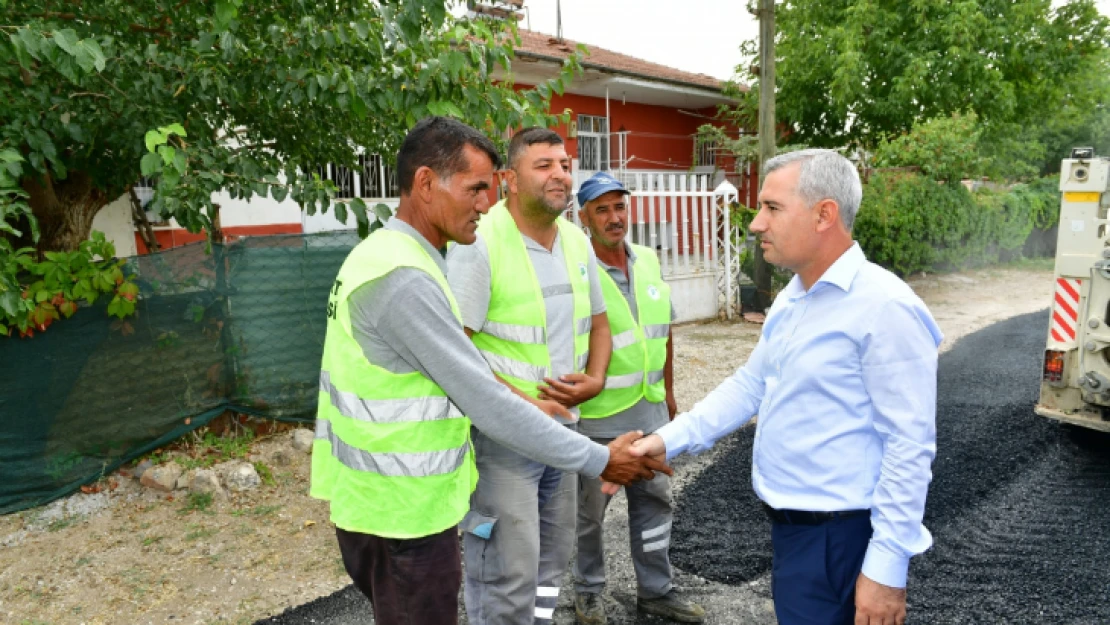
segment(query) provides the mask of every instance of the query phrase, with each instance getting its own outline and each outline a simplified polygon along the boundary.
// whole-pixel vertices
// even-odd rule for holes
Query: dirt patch
[[[288,449],[291,433],[285,432],[255,441],[249,460],[268,464],[273,481],[247,493],[232,493],[199,510],[180,492],[169,495],[140,488],[134,479],[114,475],[116,489],[95,494],[78,494],[42,508],[0,517],[0,622],[18,623],[249,623],[338,590],[349,584],[340,559],[325,504],[308,497],[309,457],[304,453],[282,454],[284,465],[272,461],[276,451]],[[912,277],[908,282],[926,302],[945,334],[944,350],[969,333],[1006,318],[1047,308],[1052,294],[1052,264],[1041,262],[953,274]],[[688,409],[745,360],[758,339],[760,326],[744,323],[689,324],[675,330],[677,400],[681,409]]]
[[[14,623],[248,623],[342,588],[348,583],[335,543],[334,531],[328,522],[327,505],[308,497],[309,455],[298,452],[282,454],[288,463],[284,467],[271,465],[272,483],[249,492],[229,493],[201,510],[180,490],[168,495],[140,487],[135,479],[116,476],[117,488],[109,493],[79,494],[45,507],[0,518],[0,621]],[[255,442],[249,460],[266,463],[278,449],[288,450],[291,432]]]

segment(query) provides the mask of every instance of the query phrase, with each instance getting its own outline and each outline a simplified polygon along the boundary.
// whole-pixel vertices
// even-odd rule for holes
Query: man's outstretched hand
[[[633,431],[620,436],[608,444],[610,451],[610,457],[609,462],[601,476],[602,480],[612,487],[614,494],[619,485],[626,485],[642,479],[654,479],[655,470],[669,475],[673,475],[673,469],[665,463],[664,459],[657,454],[645,455],[644,450],[634,448],[634,443],[643,437],[642,431]]]
[[[657,434],[651,434],[635,441],[633,445],[633,451],[636,455],[657,457],[665,459],[666,451],[665,441]]]
[[[662,438],[654,434],[634,440],[630,451],[633,455],[653,460],[670,470],[664,471],[669,475],[673,475],[673,470],[665,464],[666,456],[665,444]],[[607,495],[612,496],[616,495],[622,485],[605,479],[603,474],[602,492]],[[639,432],[631,432],[623,436],[628,436],[632,434],[639,434]],[[615,439],[614,443],[621,439]]]

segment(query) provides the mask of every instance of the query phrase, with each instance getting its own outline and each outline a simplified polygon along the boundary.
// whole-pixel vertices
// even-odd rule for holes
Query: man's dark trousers
[[[850,625],[854,622],[855,608],[854,596],[856,583],[872,533],[870,517],[865,514],[844,518],[832,519],[816,525],[772,522],[773,557],[772,590],[777,619],[780,625]]]
[[[379,625],[456,625],[458,620],[458,598],[461,582],[461,559],[457,526],[440,533],[415,539],[393,539],[336,529],[338,541],[345,567],[355,586],[369,598],[374,610],[375,623]]]

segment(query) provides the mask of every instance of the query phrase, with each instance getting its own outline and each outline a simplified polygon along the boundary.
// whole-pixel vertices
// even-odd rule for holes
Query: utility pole
[[[761,188],[763,180],[763,167],[766,162],[775,156],[776,144],[775,101],[775,64],[774,41],[775,35],[774,0],[758,0],[759,6],[757,14],[760,22],[759,89],[758,130],[760,146],[759,179]],[[754,249],[754,266],[752,278],[757,290],[756,299],[757,309],[766,310],[772,304],[772,275],[771,268],[764,258],[762,248],[757,245]]]
[[[556,14],[557,24],[556,31],[557,29],[556,37],[559,42],[563,41],[562,29],[561,10],[561,0],[556,0]]]

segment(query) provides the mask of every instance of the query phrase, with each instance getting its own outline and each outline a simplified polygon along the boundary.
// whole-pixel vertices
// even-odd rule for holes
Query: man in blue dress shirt
[[[752,482],[772,522],[773,560],[772,589],[780,625],[850,623],[859,625],[902,624],[906,614],[905,589],[909,559],[932,545],[932,537],[921,521],[934,458],[937,349],[943,336],[922,301],[897,277],[867,260],[850,232],[863,193],[855,167],[845,158],[830,150],[806,150],[781,155],[766,164],[759,211],[751,225],[768,261],[796,273],[769,310],[759,342],[746,363],[685,415],[637,443],[642,452],[671,458],[683,452],[700,453],[759,414],[753,446]]]

